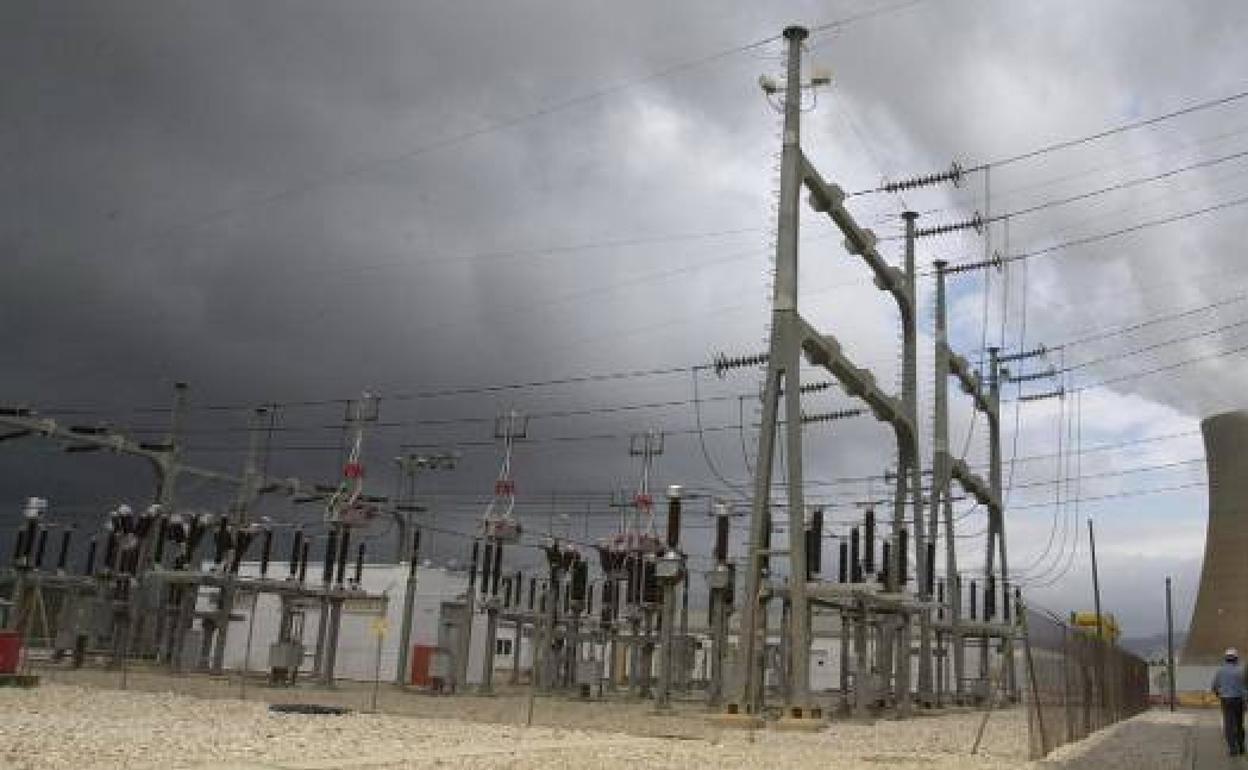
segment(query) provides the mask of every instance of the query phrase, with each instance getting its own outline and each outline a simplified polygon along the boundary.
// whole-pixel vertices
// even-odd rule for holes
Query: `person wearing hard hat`
[[[1219,697],[1223,718],[1224,735],[1231,755],[1241,755],[1245,753],[1244,711],[1245,705],[1245,674],[1239,663],[1239,654],[1235,648],[1229,648],[1225,651],[1223,664],[1216,672],[1212,682],[1212,691]]]

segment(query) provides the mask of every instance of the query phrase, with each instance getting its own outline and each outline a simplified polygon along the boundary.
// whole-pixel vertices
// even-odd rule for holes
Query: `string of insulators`
[[[877,190],[881,192],[894,193],[912,189],[950,182],[959,187],[963,179],[963,170],[960,164],[955,161],[947,171],[918,176],[903,180],[895,181],[885,181]]]
[[[815,414],[803,414],[801,420],[803,424],[822,423],[836,421],[860,416],[865,413],[865,410],[860,408],[847,409]]]
[[[828,390],[834,387],[836,383],[829,381],[824,381],[805,384],[800,386],[799,391],[800,393],[807,394]]]
[[[770,355],[763,353],[731,357],[724,353],[719,353],[714,357],[712,366],[717,376],[722,377],[729,371],[735,369],[758,366],[767,363]]]
[[[1058,373],[1051,367],[1044,371],[1029,374],[1009,376],[1006,381],[1012,383],[1020,383],[1034,381],[1056,377]]]
[[[1023,395],[1018,397],[1019,402],[1030,402],[1044,400],[1054,398],[1065,398],[1065,388],[1060,388],[1056,390],[1044,393]]]
[[[992,268],[1000,268],[1005,262],[999,254],[994,254],[990,259],[967,263],[946,265],[942,271],[947,275],[956,274]]]
[[[968,229],[973,229],[978,233],[982,234],[984,226],[984,219],[980,213],[976,212],[970,219],[957,222],[916,229],[915,234],[916,238],[930,237]]]
[[[997,359],[998,363],[1006,363],[1039,357],[1045,355],[1049,352],[1045,345],[1041,345],[1031,350],[1009,354],[999,355]]]

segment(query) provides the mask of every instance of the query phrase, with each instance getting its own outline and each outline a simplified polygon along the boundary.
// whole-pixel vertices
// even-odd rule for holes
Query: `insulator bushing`
[[[49,530],[45,527],[41,527],[38,532],[37,543],[34,555],[33,567],[37,570],[42,568],[42,564],[46,548],[47,539]]]
[[[907,585],[908,579],[908,543],[909,537],[907,528],[902,527],[898,533],[897,551],[898,575],[897,583],[899,587]]]
[[[15,568],[22,566],[24,557],[25,541],[25,527],[19,527],[16,533],[12,563]]]
[[[337,573],[335,582],[337,586],[341,587],[345,581],[346,567],[350,551],[350,528],[343,525],[338,548]]]
[[[105,570],[113,570],[117,554],[117,540],[118,536],[116,530],[110,530],[108,534],[104,552],[103,565]]]
[[[716,530],[714,552],[714,558],[717,564],[722,564],[727,562],[728,554],[730,527],[731,521],[727,515],[716,515]]]
[[[681,520],[681,500],[678,486],[671,488],[669,492],[668,503],[667,536],[666,542],[669,549],[678,549],[680,540]],[[673,494],[672,489],[676,490]]]
[[[159,517],[156,530],[156,536],[153,555],[153,565],[160,568],[163,564],[165,543],[168,537],[168,517],[162,514]]]
[[[333,581],[335,561],[337,554],[337,528],[331,528],[327,537],[323,566],[322,582],[326,586],[330,585]]]
[[[409,561],[409,576],[413,578],[417,577],[419,566],[419,557],[421,541],[421,530],[417,527],[412,534],[411,551]]]
[[[850,533],[850,553],[849,558],[850,570],[850,582],[855,583],[863,582],[863,568],[860,553],[860,536],[858,528],[853,527]]]
[[[501,573],[501,564],[504,544],[500,542],[495,544],[492,569],[492,579],[490,585],[490,595],[497,598],[499,591],[499,585]]]
[[[73,529],[66,528],[63,532],[57,559],[56,569],[60,572],[64,572],[67,566],[67,562],[72,536]]]
[[[661,598],[661,593],[657,573],[655,561],[648,560],[644,562],[644,594],[643,599],[645,603],[654,605],[659,603]]]
[[[262,533],[261,557],[259,571],[261,577],[267,577],[271,556],[273,540],[273,533],[271,529],[265,528]]]
[[[480,589],[483,594],[488,594],[490,585],[493,566],[494,543],[488,539],[484,544],[484,549],[483,556],[480,567],[481,573],[480,577],[481,581]]]
[[[219,522],[215,540],[214,565],[221,565],[225,558],[226,552],[231,548],[231,540],[229,526],[228,517],[222,516]]]
[[[876,523],[874,509],[867,509],[864,514],[864,538],[862,558],[863,571],[867,574],[871,574],[876,571],[875,558],[875,541]]]
[[[969,586],[970,586],[969,597],[970,604],[969,611],[969,616],[971,620],[976,620],[977,618],[978,603],[977,584],[975,580],[971,580]]]
[[[578,560],[574,565],[571,571],[571,587],[569,592],[571,600],[576,601],[585,601],[588,585],[588,563],[583,560]]]
[[[470,594],[475,589],[479,562],[481,542],[474,539],[472,546],[469,571],[468,574],[468,586]]]
[[[995,575],[988,575],[985,580],[984,593],[984,621],[991,621],[995,619],[996,613],[996,580]]]
[[[92,578],[95,573],[95,562],[97,543],[96,537],[92,536],[88,542],[88,546],[85,565],[83,574]]]
[[[309,558],[310,547],[311,543],[310,539],[303,539],[301,547],[298,576],[298,582],[303,584],[306,580],[306,576]]]
[[[848,570],[849,564],[848,547],[848,543],[843,540],[838,544],[838,581],[842,584],[848,582]]]
[[[362,576],[366,552],[366,543],[362,540],[358,546],[354,575],[353,580],[354,585],[358,587],[362,584]]]
[[[822,508],[816,508],[812,512],[810,525],[806,532],[806,562],[808,579],[822,572],[822,545],[824,512]]]
[[[297,576],[299,567],[302,545],[304,537],[302,527],[296,529],[292,537],[291,548],[289,558],[289,577],[293,579]]]
[[[926,560],[924,582],[924,592],[927,597],[933,595],[935,584],[935,572],[936,550],[934,541],[926,543]]]
[[[882,551],[881,568],[878,573],[879,583],[888,591],[891,587],[890,580],[891,550],[891,545],[887,540],[882,543]]]

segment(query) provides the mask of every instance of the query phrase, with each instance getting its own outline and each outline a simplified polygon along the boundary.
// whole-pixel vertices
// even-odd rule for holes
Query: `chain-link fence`
[[[1095,633],[1076,629],[1046,612],[1027,610],[1025,615],[1023,661],[1026,676],[1023,694],[1028,711],[1031,758],[1041,758],[1060,745],[1079,740],[1100,729],[1149,709],[1148,669],[1146,662],[1107,641],[1098,639]]]

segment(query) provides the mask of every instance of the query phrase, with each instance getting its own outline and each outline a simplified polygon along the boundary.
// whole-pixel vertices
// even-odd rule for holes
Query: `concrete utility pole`
[[[1097,636],[1099,640],[1105,640],[1100,591],[1093,522],[1090,516],[1087,521],[1090,550],[1091,568],[1093,588],[1094,608],[1096,619]]]
[[[1165,580],[1165,593],[1167,636],[1167,689],[1169,710],[1172,712],[1176,709],[1175,696],[1176,687],[1175,680],[1174,643],[1174,635],[1172,605],[1171,579],[1168,575]]]
[[[406,481],[406,485],[395,507],[395,519],[401,526],[397,544],[396,561],[400,563],[404,557],[409,559],[409,571],[405,586],[395,683],[399,685],[408,685],[414,606],[417,590],[421,534],[419,528],[411,524],[411,513],[421,513],[426,509],[415,502],[415,485],[418,472],[424,469],[454,469],[459,456],[451,452],[439,452],[432,454],[408,454],[394,458],[395,462]]]
[[[804,85],[801,76],[801,46],[808,32],[800,27],[788,27],[783,34],[788,46],[785,85],[782,89],[764,78],[760,83],[769,94],[783,92],[784,115],[780,200],[771,332],[752,503],[742,615],[738,700],[728,704],[729,713],[760,714],[763,701],[765,635],[759,638],[766,616],[765,600],[776,587],[764,584],[764,565],[773,556],[787,556],[789,579],[783,590],[789,607],[787,627],[786,717],[800,719],[819,716],[819,710],[811,707],[809,693],[809,605],[805,551],[806,515],[803,492],[802,429],[800,368],[803,357],[832,374],[848,393],[864,401],[878,420],[891,424],[896,434],[899,459],[910,457],[916,430],[901,401],[880,390],[871,373],[848,360],[835,337],[818,332],[798,313],[798,202],[803,186],[810,192],[810,207],[829,216],[845,236],[846,250],[862,258],[875,272],[877,286],[895,296],[904,319],[914,312],[913,296],[907,291],[904,273],[886,263],[875,248],[876,235],[858,226],[843,204],[846,194],[838,187],[825,181],[802,153],[800,141],[800,108],[802,88],[823,84],[821,78]],[[789,516],[789,549],[774,552],[770,547],[770,498],[782,393],[784,398],[787,511]]]
[[[927,534],[925,530],[923,498],[921,450],[918,431],[913,430],[903,465],[898,470],[899,481],[909,471],[910,496],[912,501],[917,594],[921,602],[930,600],[928,577],[932,565],[928,564]],[[917,318],[915,312],[903,313],[903,355],[902,400],[906,415],[912,425],[918,426],[918,405]],[[923,702],[930,702],[933,689],[932,678],[932,634],[930,613],[923,611],[920,615],[920,649],[918,665],[918,692]],[[912,298],[916,297],[915,230],[916,212],[907,211],[902,214],[905,226],[905,255],[904,268],[906,293]],[[904,666],[908,676],[910,652],[908,648],[901,651],[899,665]],[[898,548],[898,559],[904,559],[905,554]],[[899,561],[898,569],[894,574],[901,574]]]
[[[757,639],[758,613],[767,611],[762,604],[762,569],[766,549],[769,506],[781,385],[784,381],[786,421],[790,547],[791,595],[795,611],[790,613],[789,637],[796,642],[807,638],[806,620],[802,472],[801,462],[802,452],[800,410],[800,342],[796,337],[798,284],[798,197],[801,185],[800,114],[801,92],[801,44],[809,33],[802,27],[788,27],[782,32],[788,44],[781,167],[781,186],[770,350],[757,458],[741,629],[741,703],[749,713],[757,713],[762,704],[762,671],[766,639]],[[798,654],[795,659],[788,693],[791,705],[805,704],[808,684],[807,656]]]
[[[232,508],[235,524],[235,550],[249,535],[251,509],[258,495],[260,476],[259,465],[265,422],[268,416],[268,409],[258,408],[252,412],[249,427],[249,443],[240,484]],[[224,581],[218,590],[217,610],[214,622],[213,652],[210,669],[213,674],[219,675],[223,671],[226,645],[236,596],[235,577],[229,565],[241,559],[241,553],[233,558],[226,558]]]
[[[945,535],[946,590],[953,664],[954,692],[956,700],[962,700],[964,693],[965,667],[965,646],[961,628],[962,601],[961,582],[958,578],[956,542],[951,493],[951,474],[948,435],[948,381],[950,374],[950,351],[947,338],[946,281],[945,271],[947,262],[936,260],[936,299],[934,373],[934,404],[935,408],[932,505],[929,528],[934,540],[938,518],[943,518]]]

